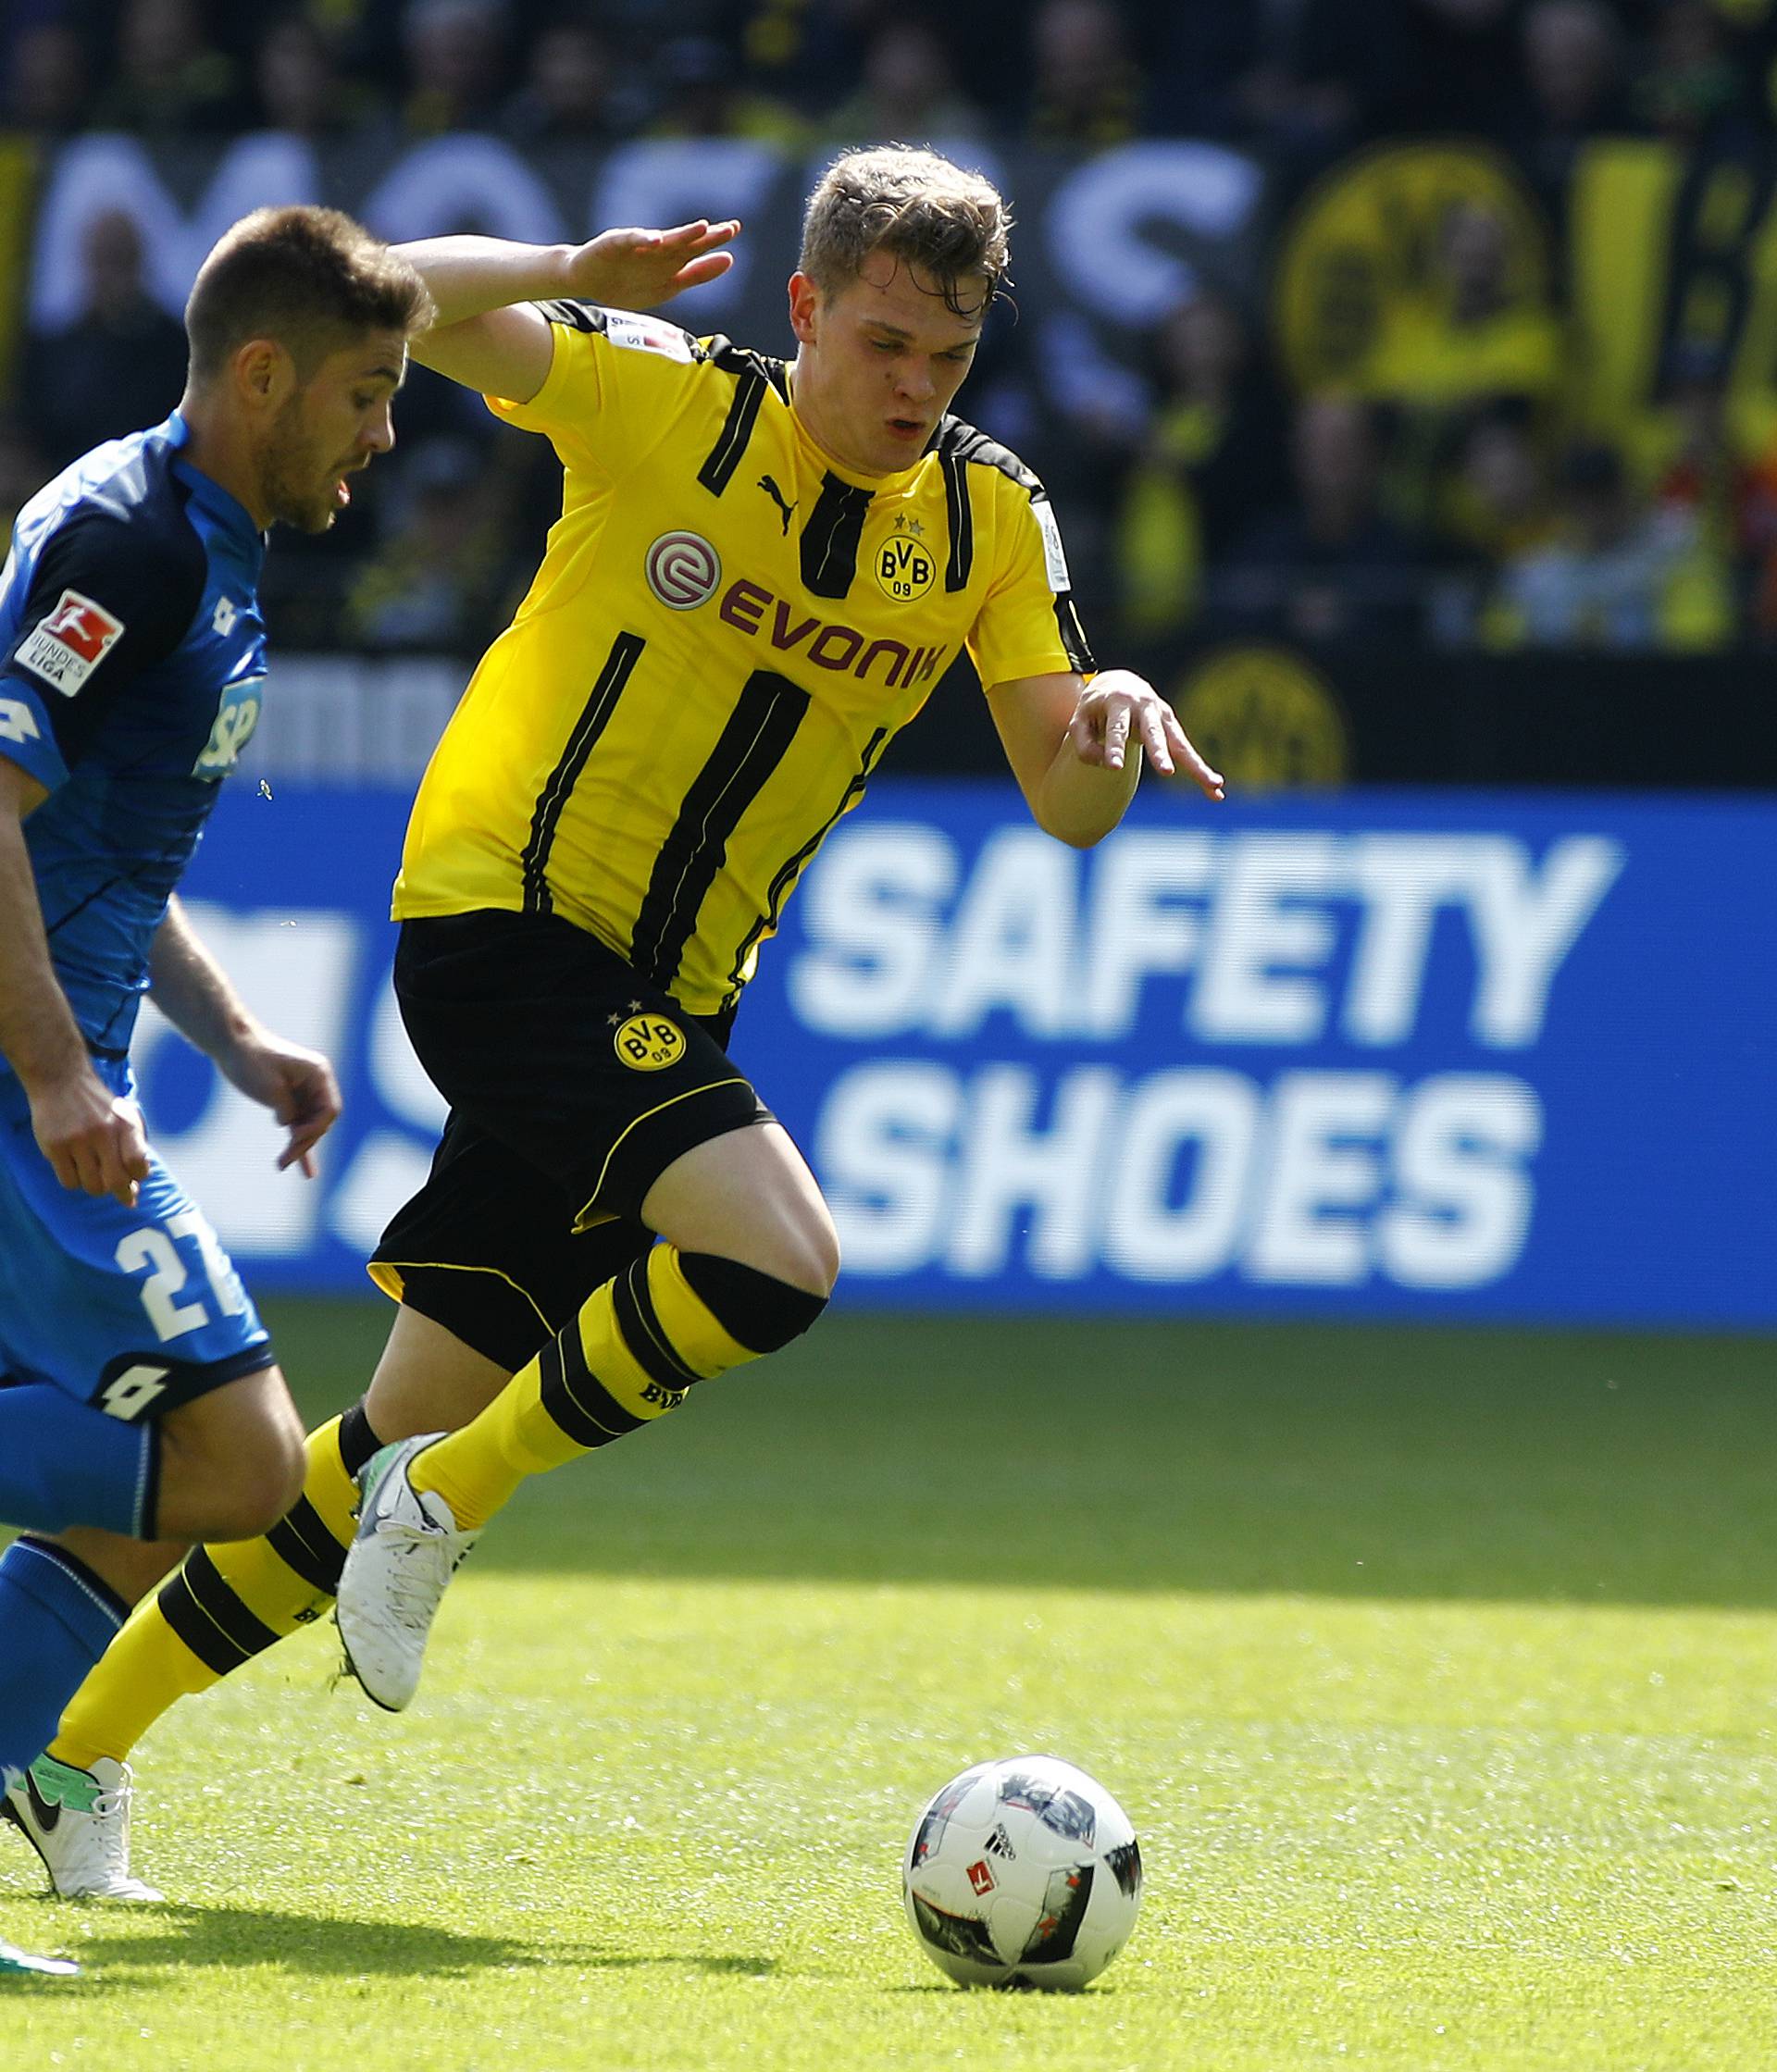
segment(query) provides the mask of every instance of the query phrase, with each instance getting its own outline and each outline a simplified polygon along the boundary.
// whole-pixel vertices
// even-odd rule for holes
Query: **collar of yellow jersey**
[[[793,380],[794,362],[789,364],[789,414],[798,438],[824,468],[848,484],[876,492],[899,493],[912,482],[926,456],[925,450],[905,468],[888,474],[866,474],[836,458],[814,436],[795,407]]]

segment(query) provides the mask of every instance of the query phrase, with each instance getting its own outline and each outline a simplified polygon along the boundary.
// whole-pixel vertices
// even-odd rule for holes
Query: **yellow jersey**
[[[557,914],[590,931],[696,1015],[720,1012],[736,999],[802,872],[961,647],[986,685],[1093,666],[1072,602],[1059,532],[1041,483],[1013,454],[950,416],[915,464],[887,478],[851,473],[817,447],[795,416],[785,363],[650,318],[578,304],[550,303],[553,352],[548,378],[529,403],[486,399],[500,417],[550,437],[564,465],[564,506],[528,597],[478,665],[421,779],[392,903],[397,920],[488,908]]]

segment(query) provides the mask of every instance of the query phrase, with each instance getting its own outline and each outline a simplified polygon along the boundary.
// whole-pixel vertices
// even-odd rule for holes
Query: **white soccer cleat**
[[[101,1898],[135,1903],[160,1903],[163,1893],[130,1873],[130,1841],[133,1781],[130,1765],[108,1758],[96,1758],[91,1770],[75,1768],[44,1755],[7,1785],[3,1809],[5,1818],[21,1831],[43,1860],[56,1892],[62,1897]]]
[[[458,1530],[449,1504],[436,1493],[415,1491],[407,1470],[417,1453],[445,1434],[434,1433],[385,1446],[367,1461],[357,1479],[361,1494],[358,1526],[341,1574],[335,1614],[349,1669],[373,1702],[390,1711],[404,1709],[416,1693],[430,1624],[451,1578],[479,1535]]]
[[[70,1960],[33,1955],[0,1939],[0,1977],[19,1976],[69,1978],[81,1976],[81,1967]]]

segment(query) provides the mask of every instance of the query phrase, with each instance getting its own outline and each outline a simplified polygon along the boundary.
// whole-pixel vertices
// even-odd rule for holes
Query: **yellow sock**
[[[338,1417],[309,1435],[304,1496],[269,1534],[258,1539],[196,1548],[155,1594],[144,1599],[69,1702],[49,1753],[61,1761],[86,1769],[99,1756],[123,1761],[144,1731],[180,1697],[197,1693],[319,1614],[332,1598],[343,1553],[354,1531],[352,1510],[357,1492],[342,1457]]]
[[[528,1476],[549,1470],[652,1421],[677,1406],[689,1385],[760,1356],[735,1337],[689,1284],[677,1249],[663,1243],[590,1297],[576,1320],[510,1381],[494,1401],[470,1423],[419,1453],[409,1473],[414,1487],[442,1495],[461,1530],[478,1530]]]

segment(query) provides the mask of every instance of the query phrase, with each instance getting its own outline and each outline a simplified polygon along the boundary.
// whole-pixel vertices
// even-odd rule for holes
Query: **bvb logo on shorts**
[[[628,1067],[639,1072],[653,1072],[668,1068],[684,1056],[686,1046],[685,1035],[673,1021],[662,1015],[634,1011],[615,1029],[614,1047],[618,1059]]]
[[[875,570],[879,588],[892,600],[906,602],[921,598],[930,589],[936,575],[936,560],[920,535],[920,520],[897,516],[895,533],[875,551]]]

